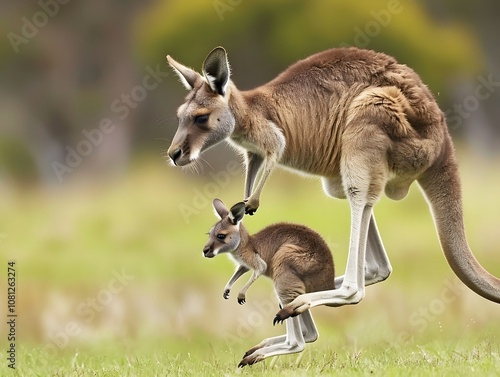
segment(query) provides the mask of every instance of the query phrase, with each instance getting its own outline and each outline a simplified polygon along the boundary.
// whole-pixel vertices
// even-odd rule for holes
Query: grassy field
[[[343,346],[336,347],[327,339],[297,355],[290,355],[272,358],[264,362],[242,369],[236,369],[240,354],[217,341],[209,341],[203,338],[197,339],[197,345],[188,351],[168,351],[169,343],[135,349],[128,349],[122,345],[98,346],[91,350],[80,350],[54,359],[38,349],[23,349],[18,356],[22,360],[17,371],[17,375],[28,376],[200,376],[228,376],[233,375],[256,376],[315,376],[324,375],[347,376],[481,376],[498,376],[500,365],[498,344],[492,338],[477,336],[463,338],[456,342],[438,340],[423,344],[410,343],[400,346],[387,344],[362,347],[356,350]],[[1,376],[16,375],[5,368],[0,368]]]
[[[0,184],[0,271],[5,271],[7,261],[16,261],[17,277],[16,371],[9,370],[5,356],[0,363],[0,376],[56,376],[271,375],[304,376],[308,375],[495,376],[500,369],[500,334],[499,307],[468,291],[454,276],[442,256],[427,205],[415,186],[406,200],[395,202],[385,199],[375,208],[378,224],[395,272],[386,282],[368,288],[366,298],[358,305],[333,309],[320,307],[312,310],[321,336],[301,354],[272,359],[238,371],[236,366],[244,352],[263,338],[283,333],[284,326],[271,326],[277,307],[270,281],[263,279],[257,281],[247,293],[247,304],[239,306],[234,295],[227,301],[222,299],[222,290],[234,267],[224,258],[204,259],[201,255],[207,232],[215,220],[210,202],[217,195],[229,205],[242,199],[243,174],[232,165],[204,169],[211,174],[206,178],[169,168],[157,160],[137,160],[123,178],[89,181],[78,177],[60,188],[17,187],[7,183]],[[338,273],[344,272],[349,233],[349,210],[347,202],[326,199],[316,179],[301,179],[281,170],[273,175],[263,194],[257,215],[243,220],[251,232],[271,223],[283,220],[307,224],[322,234],[332,249]],[[469,241],[477,258],[493,274],[500,276],[498,223],[500,174],[498,161],[462,159],[465,215]],[[0,350],[7,355],[7,327],[0,328]],[[6,291],[6,274],[0,272],[0,290]],[[6,312],[6,302],[1,302],[2,313]]]

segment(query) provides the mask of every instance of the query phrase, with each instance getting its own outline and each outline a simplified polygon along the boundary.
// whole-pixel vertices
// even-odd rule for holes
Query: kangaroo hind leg
[[[241,361],[239,367],[253,364],[266,358],[272,356],[301,352],[304,348],[306,342],[312,342],[316,340],[318,336],[316,327],[309,313],[305,313],[304,319],[302,316],[286,319],[286,334],[284,335],[265,339],[262,342],[248,350]],[[290,302],[296,297],[306,292],[304,282],[285,265],[283,271],[277,272],[273,279],[275,283],[275,288],[282,306]],[[281,250],[286,253],[288,248],[285,247]]]
[[[375,222],[371,220],[375,203],[380,199],[389,176],[387,161],[387,151],[390,144],[390,140],[381,128],[374,124],[352,125],[344,134],[343,145],[343,155],[341,161],[341,172],[343,187],[351,208],[351,226],[349,250],[346,270],[339,289],[308,293],[298,297],[278,312],[276,318],[282,320],[299,314],[312,307],[320,305],[339,306],[358,303],[364,296],[365,291],[366,257],[367,242],[378,251],[377,264],[385,268],[385,278],[390,270],[389,263],[376,229]],[[370,225],[372,229],[372,236],[368,237]],[[378,276],[373,282],[382,280]],[[376,258],[369,259],[374,262]]]

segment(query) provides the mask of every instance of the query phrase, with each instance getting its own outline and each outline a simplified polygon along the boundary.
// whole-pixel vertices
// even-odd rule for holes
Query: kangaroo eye
[[[207,123],[209,116],[209,114],[203,114],[205,115],[201,115],[195,116],[194,121],[197,124],[203,124]]]
[[[221,240],[224,240],[226,238],[226,234],[217,234],[217,238]]]

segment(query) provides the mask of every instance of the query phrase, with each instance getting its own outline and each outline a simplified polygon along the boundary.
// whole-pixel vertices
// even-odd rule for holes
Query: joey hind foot
[[[253,353],[249,355],[244,357],[240,362],[238,365],[238,368],[242,368],[247,365],[252,365],[260,361],[264,360],[265,357],[262,355],[258,353]]]
[[[227,289],[223,292],[223,297],[224,299],[228,299],[229,297],[230,291],[231,290]]]
[[[259,349],[263,347],[259,345],[257,345],[251,348],[252,349],[247,350],[243,356],[243,359],[249,356]]]

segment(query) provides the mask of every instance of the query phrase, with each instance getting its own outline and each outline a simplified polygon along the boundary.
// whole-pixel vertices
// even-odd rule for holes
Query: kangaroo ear
[[[225,217],[229,214],[229,210],[226,208],[224,204],[220,199],[217,198],[213,200],[213,207],[216,213],[221,219]]]
[[[201,75],[192,69],[181,64],[176,61],[171,57],[167,54],[166,58],[169,64],[172,68],[179,78],[181,82],[187,90],[192,90],[197,80],[202,79]]]
[[[204,76],[208,82],[212,91],[221,95],[225,95],[230,76],[230,69],[225,49],[222,47],[217,47],[211,51],[205,59],[203,63],[202,71]]]
[[[236,225],[237,223],[241,221],[245,213],[245,207],[246,207],[244,202],[240,202],[231,207],[229,215],[230,221],[231,219],[232,224]]]

